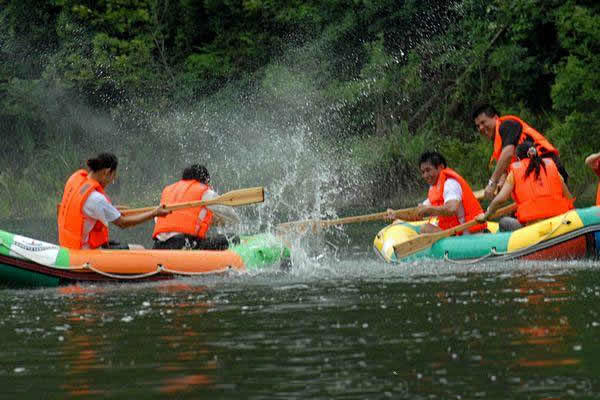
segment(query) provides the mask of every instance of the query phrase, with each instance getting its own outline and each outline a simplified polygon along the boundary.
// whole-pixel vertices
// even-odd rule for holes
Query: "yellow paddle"
[[[419,235],[402,243],[395,245],[394,249],[397,259],[403,258],[415,253],[426,249],[430,247],[439,240],[452,235],[456,233],[467,229],[478,224],[477,220],[473,220],[446,230],[432,233]],[[517,205],[513,203],[496,211],[492,218],[494,218],[511,213],[517,209]]]
[[[219,204],[231,206],[237,206],[264,202],[264,187],[253,187],[255,188],[250,188],[235,190],[226,193],[213,199],[204,201],[200,200],[173,204],[163,205],[163,209],[172,211],[187,208],[197,207],[206,205]],[[148,207],[124,210],[120,213],[123,215],[130,215],[148,211],[155,209],[156,206],[152,207]]]
[[[277,230],[284,231],[297,230],[295,231],[303,232],[309,229],[315,231],[320,228],[324,228],[336,225],[365,222],[388,219],[388,211],[352,217],[347,217],[338,219],[326,220],[304,220],[288,222],[277,225]],[[395,218],[410,221],[418,220],[417,207],[413,207],[411,208],[393,210],[392,212]],[[479,200],[483,199],[485,190],[482,189],[474,192],[475,197]]]

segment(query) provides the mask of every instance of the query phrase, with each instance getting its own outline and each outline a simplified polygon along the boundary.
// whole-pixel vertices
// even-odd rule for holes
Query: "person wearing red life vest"
[[[592,154],[587,157],[585,161],[585,164],[589,167],[600,177],[600,152],[598,153]],[[596,199],[596,206],[600,206],[600,182],[599,182],[597,190]]]
[[[549,158],[543,158],[538,155],[536,146],[531,141],[526,141],[517,146],[517,156],[518,160],[510,165],[509,173],[501,190],[491,202],[485,213],[477,217],[477,221],[484,221],[498,209],[500,205],[512,195],[517,205],[516,218],[510,217],[504,217],[499,220],[499,227],[501,231],[510,231],[518,229],[525,225],[562,214],[574,208],[573,204],[574,199],[553,160]]]
[[[210,231],[213,225],[237,224],[240,220],[237,214],[232,207],[217,204],[184,209],[174,211],[168,216],[157,220],[153,231],[154,249],[168,249],[223,250],[229,248],[229,240],[226,235]],[[201,200],[210,200],[219,196],[210,185],[210,174],[204,165],[194,164],[185,169],[180,180],[164,188],[161,198],[161,204],[169,204]],[[233,242],[239,242],[239,237],[231,237]]]
[[[417,213],[420,219],[432,216],[437,216],[437,224],[428,223],[421,226],[420,233],[431,233],[448,229],[472,220],[483,211],[469,184],[455,171],[447,167],[446,159],[439,152],[425,152],[420,156],[419,165],[423,178],[429,185],[428,198],[417,207]],[[486,223],[481,223],[469,229],[465,234],[481,232],[486,229]],[[392,218],[392,210],[388,210]]]
[[[151,211],[124,217],[113,205],[105,192],[105,188],[116,179],[118,161],[117,157],[110,153],[101,153],[97,157],[87,160],[88,170],[81,169],[72,174],[67,181],[58,213],[58,229],[60,245],[72,249],[121,248],[128,248],[118,245],[112,246],[109,242],[109,233],[108,224],[112,223],[121,228],[134,226],[158,216],[168,215],[169,211],[162,210],[160,206]]]
[[[482,104],[475,107],[472,116],[478,131],[493,142],[494,149],[490,159],[490,166],[495,159],[496,165],[485,189],[485,198],[489,200],[494,197],[497,187],[502,187],[509,165],[516,160],[515,154],[517,146],[525,141],[529,141],[533,143],[538,154],[543,158],[551,158],[562,176],[566,184],[568,180],[568,174],[560,160],[558,150],[539,132],[516,116],[512,115],[500,116],[494,107],[488,104]]]

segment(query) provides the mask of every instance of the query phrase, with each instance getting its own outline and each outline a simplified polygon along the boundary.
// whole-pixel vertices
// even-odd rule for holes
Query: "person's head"
[[[419,167],[421,171],[423,179],[431,186],[435,185],[438,179],[440,173],[447,165],[445,158],[440,153],[436,152],[425,152],[420,156],[419,163]]]
[[[86,163],[89,169],[94,176],[95,179],[104,187],[116,180],[118,161],[117,157],[111,153],[100,153],[94,158],[88,159]]]
[[[210,180],[210,175],[208,171],[205,166],[198,164],[194,164],[184,169],[182,176],[182,180],[195,180],[201,183],[205,184],[209,184]]]
[[[496,122],[499,116],[497,110],[491,105],[486,103],[484,104],[480,104],[474,107],[472,114],[472,118],[474,122],[476,127],[480,133],[491,140],[494,138]]]
[[[532,142],[527,140],[518,145],[516,149],[516,155],[519,160],[529,159],[530,161],[527,169],[525,174],[525,178],[529,177],[529,175],[535,170],[535,179],[539,178],[541,168],[546,169],[545,165],[536,148]]]

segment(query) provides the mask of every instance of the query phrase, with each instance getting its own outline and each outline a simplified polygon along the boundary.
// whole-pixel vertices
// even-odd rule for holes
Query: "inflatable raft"
[[[576,259],[600,256],[600,206],[573,210],[564,214],[532,224],[512,232],[501,232],[447,237],[436,242],[431,247],[404,258],[398,259],[394,251],[394,246],[417,236],[420,228],[418,223],[399,222],[385,227],[374,238],[374,251],[387,262],[395,263],[425,258],[443,259],[460,263],[472,263],[485,260],[506,260],[519,258],[539,260]]]
[[[224,273],[233,270],[239,271],[260,269],[270,266],[289,267],[290,252],[277,237],[270,234],[263,234],[241,237],[240,244],[223,251],[211,250],[106,250],[102,249],[90,250],[73,250],[0,230],[0,286],[23,287],[55,286],[80,282],[134,282],[170,279],[177,277]]]

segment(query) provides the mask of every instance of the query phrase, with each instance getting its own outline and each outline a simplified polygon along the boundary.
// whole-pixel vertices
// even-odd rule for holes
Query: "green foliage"
[[[266,0],[61,0],[38,2],[31,0],[0,0],[0,128],[11,135],[11,145],[0,150],[0,190],[9,192],[18,201],[0,200],[1,213],[19,215],[34,207],[50,214],[67,173],[82,164],[81,155],[111,147],[132,167],[121,189],[131,193],[135,182],[158,187],[169,177],[150,177],[142,171],[152,169],[154,149],[172,145],[167,138],[175,130],[186,138],[199,137],[195,127],[161,125],[160,113],[193,103],[205,108],[209,98],[222,108],[206,112],[235,112],[240,98],[251,98],[264,114],[285,108],[287,112],[271,117],[289,124],[301,123],[332,146],[350,145],[354,160],[380,189],[378,196],[394,197],[398,187],[422,187],[415,160],[424,149],[438,149],[477,189],[487,181],[491,143],[478,138],[469,115],[472,104],[487,99],[503,113],[515,113],[540,130],[557,146],[572,177],[571,187],[586,200],[593,180],[583,165],[584,156],[598,149],[598,121],[600,117],[600,3],[587,0],[440,0],[422,1]],[[162,163],[176,163],[173,155],[156,155]],[[139,199],[152,199],[153,190],[134,193]],[[214,145],[220,139],[209,135],[201,138]],[[191,145],[186,156],[201,148]]]

